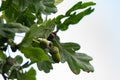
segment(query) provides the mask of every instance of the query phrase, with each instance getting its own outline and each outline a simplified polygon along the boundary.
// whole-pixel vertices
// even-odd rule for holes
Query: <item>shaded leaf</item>
[[[36,19],[35,15],[33,15],[30,11],[26,10],[27,11],[23,11],[25,12],[23,13],[18,17],[16,21],[18,23],[22,23],[20,24],[24,25],[28,27],[32,26],[35,22],[33,21]]]
[[[3,51],[0,50],[0,59],[5,60],[6,58],[6,56],[3,52]]]
[[[29,31],[29,27],[28,29],[27,27],[22,25],[19,23],[9,23],[5,24],[0,24],[0,35],[2,35],[4,37],[14,37],[15,33],[20,33]]]
[[[18,55],[14,58],[14,59],[17,63],[22,64],[23,60],[22,56]]]
[[[2,0],[2,4],[0,8],[0,11],[7,9],[11,4],[12,2],[12,0],[4,0],[3,2]]]
[[[44,51],[45,50],[40,49],[42,48],[33,47],[29,46],[30,47],[20,47],[19,50],[24,54],[26,58],[28,58],[32,61],[37,61],[35,62],[40,61],[48,60],[48,57]]]
[[[57,9],[55,5],[54,4],[54,0],[36,0],[38,1],[34,2],[36,4],[34,4],[36,11],[37,12],[42,13],[47,15],[52,13],[56,13],[57,11]],[[33,3],[32,2],[32,4],[33,4]]]
[[[44,72],[49,73],[51,69],[53,69],[52,65],[50,61],[41,61],[43,62],[38,62],[37,65],[38,68],[41,72],[43,69]]]
[[[21,12],[25,10],[26,9],[28,5],[26,4],[28,4],[27,1],[28,0],[17,0],[19,1],[18,4],[19,2],[19,7]]]
[[[2,14],[4,17],[7,23],[8,22],[15,22],[17,18],[20,14],[20,12],[18,8],[17,4],[11,4],[6,10],[2,12]]]

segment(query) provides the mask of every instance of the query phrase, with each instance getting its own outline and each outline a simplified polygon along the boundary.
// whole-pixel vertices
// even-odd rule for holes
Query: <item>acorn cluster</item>
[[[56,63],[59,63],[60,61],[60,55],[58,47],[54,46],[54,44],[52,42],[56,36],[56,33],[54,32],[52,32],[46,40],[45,38],[35,39],[33,41],[32,46],[37,47],[39,47],[43,49],[44,50],[48,50],[44,52],[50,53],[51,56],[53,61]]]

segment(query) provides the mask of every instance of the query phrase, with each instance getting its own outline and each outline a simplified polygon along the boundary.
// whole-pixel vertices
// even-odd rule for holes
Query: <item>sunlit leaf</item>
[[[55,5],[57,5],[61,3],[62,2],[64,1],[62,0],[55,0]]]
[[[20,45],[24,46],[28,46],[33,42],[31,41],[35,38],[39,38],[37,37],[42,38],[47,38],[49,35],[54,29],[55,25],[54,20],[48,20],[48,21],[43,23],[40,25],[35,24],[32,26],[31,26],[30,30],[25,36],[21,44]]]
[[[41,61],[48,60],[48,57],[44,51],[45,50],[40,49],[42,48],[33,47],[29,46],[30,47],[20,47],[20,49],[19,50],[24,54],[26,58],[28,58],[32,61]]]

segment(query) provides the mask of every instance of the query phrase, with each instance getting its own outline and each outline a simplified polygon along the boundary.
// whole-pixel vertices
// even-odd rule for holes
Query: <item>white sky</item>
[[[119,55],[120,51],[120,34],[120,18],[119,13],[120,15],[119,5],[120,1],[118,0],[105,0],[92,0],[97,3],[95,7],[95,11],[90,15],[86,16],[79,24],[70,26],[70,28],[68,31],[64,32],[60,32],[59,35],[61,36],[61,40],[64,42],[68,42],[70,41],[77,42],[81,45],[81,49],[80,52],[84,52],[93,57],[93,61],[91,61],[95,69],[95,72],[93,73],[86,73],[82,71],[79,75],[74,75],[70,70],[67,64],[57,64],[53,65],[54,69],[49,73],[47,74],[43,72],[38,72],[37,79],[38,80],[119,80],[120,69],[119,71],[120,64],[119,60],[120,54]],[[64,0],[64,2],[58,6],[58,13],[55,15],[65,13],[67,9],[69,9],[71,5],[75,4],[77,1],[81,1],[79,0]],[[89,0],[85,0],[83,1],[87,1]],[[1,77],[0,79],[1,80]]]

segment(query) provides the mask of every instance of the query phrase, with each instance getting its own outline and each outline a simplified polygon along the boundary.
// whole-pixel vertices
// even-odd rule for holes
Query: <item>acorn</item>
[[[54,32],[52,32],[47,39],[47,40],[52,41],[54,41],[52,40],[56,37],[56,33]]]
[[[42,49],[43,49],[47,48],[49,44],[47,39],[42,39],[41,41],[40,39],[40,44],[39,44]]]
[[[55,63],[59,63],[60,61],[60,56],[59,49],[55,46],[51,46],[49,51],[52,56],[52,58]]]

